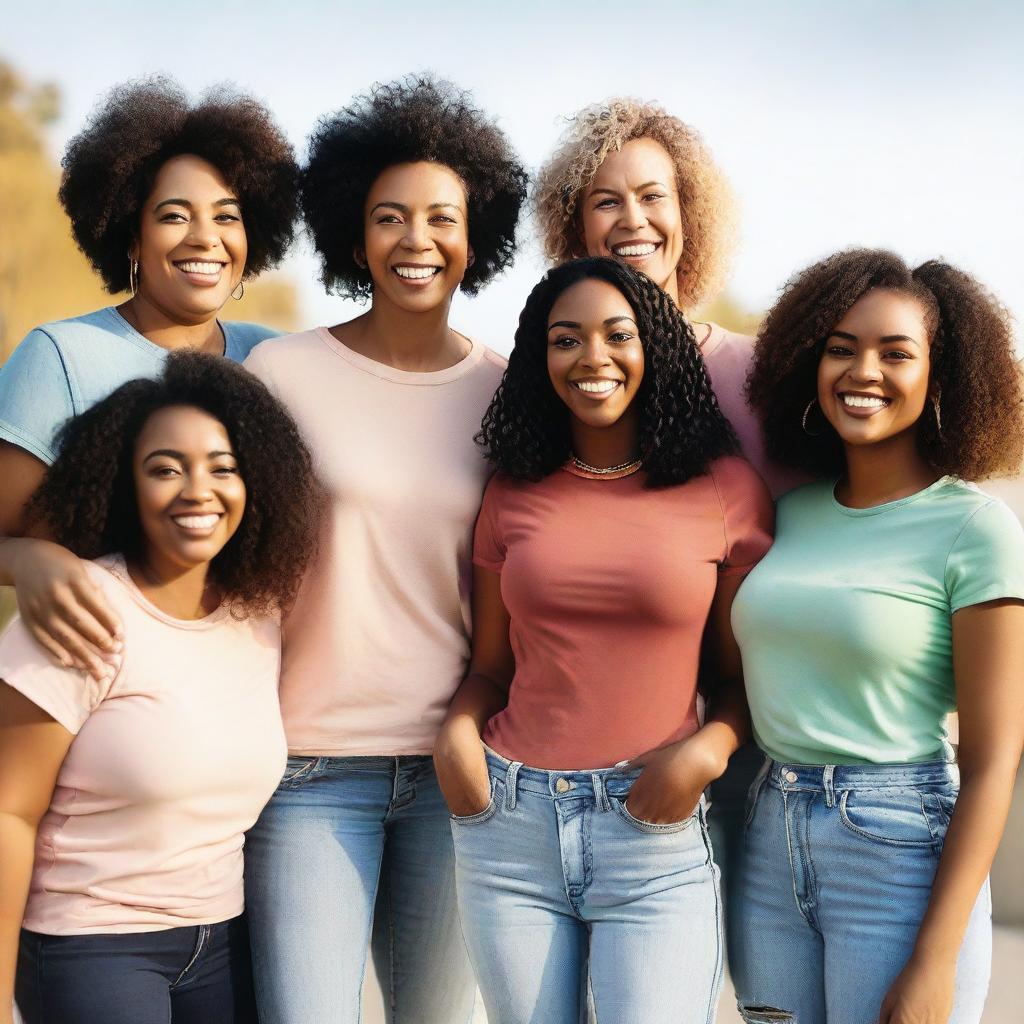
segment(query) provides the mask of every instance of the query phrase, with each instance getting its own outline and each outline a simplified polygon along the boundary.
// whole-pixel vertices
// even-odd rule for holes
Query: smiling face
[[[684,237],[674,166],[668,152],[660,143],[647,137],[627,142],[620,151],[611,153],[605,158],[580,203],[580,221],[584,246],[588,255],[618,258],[649,277],[678,302],[677,268],[683,253]]]
[[[449,304],[465,273],[470,255],[468,236],[466,192],[460,178],[445,165],[429,162],[394,165],[381,173],[372,186],[365,205],[364,246],[356,255],[359,261],[366,264],[373,280],[375,302],[388,302],[407,312],[427,312]]]
[[[548,374],[555,391],[578,423],[589,428],[604,429],[618,427],[636,431],[636,411],[632,406],[644,374],[644,353],[633,309],[619,290],[602,279],[586,279],[567,288],[556,300],[548,317],[547,354]]]
[[[895,291],[880,288],[868,291],[855,303],[829,334],[818,368],[818,400],[824,415],[846,445],[873,445],[902,436],[913,439],[929,394],[930,344],[924,307],[917,299]]]
[[[238,199],[214,165],[192,154],[173,157],[161,167],[140,214],[139,236],[129,254],[138,261],[138,295],[178,323],[202,323],[216,315],[243,277],[247,255],[247,240]]]
[[[158,410],[147,420],[136,442],[133,461],[133,473],[146,563],[154,573],[165,579],[213,560],[238,528],[245,508],[246,491],[223,423],[194,407],[174,406]]]

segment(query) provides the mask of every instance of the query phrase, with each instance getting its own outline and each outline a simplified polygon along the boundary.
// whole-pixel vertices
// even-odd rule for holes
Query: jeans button
[[[787,770],[784,775],[785,780],[789,783],[795,783],[798,779],[798,774],[791,770]]]
[[[556,782],[555,787],[557,792],[562,793],[570,791],[575,786],[572,782],[564,778],[559,778]]]

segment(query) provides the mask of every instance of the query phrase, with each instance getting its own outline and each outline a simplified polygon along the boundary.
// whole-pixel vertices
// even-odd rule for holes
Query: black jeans
[[[223,923],[136,933],[53,936],[22,930],[16,980],[16,1001],[26,1024],[256,1024],[248,933],[244,916]]]

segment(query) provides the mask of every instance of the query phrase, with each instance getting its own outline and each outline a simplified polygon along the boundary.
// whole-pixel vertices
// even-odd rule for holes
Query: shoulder
[[[709,323],[710,332],[702,347],[702,353],[709,367],[724,368],[741,368],[745,371],[752,359],[756,339],[752,336],[733,332],[714,323]]]
[[[463,378],[470,381],[474,390],[484,393],[489,400],[500,383],[507,367],[507,359],[483,343],[474,341],[474,354],[468,358],[473,359],[472,366]]]
[[[264,373],[271,373],[283,366],[294,365],[294,361],[301,353],[323,349],[324,345],[318,329],[314,328],[305,331],[273,336],[259,340],[249,350],[244,359],[244,366],[261,378]]]
[[[266,340],[278,337],[280,332],[262,325],[245,322],[226,321],[221,323],[225,334],[225,356],[235,362],[243,362],[255,347]]]
[[[709,473],[719,491],[725,498],[732,499],[748,496],[761,500],[764,496],[768,496],[768,490],[761,476],[745,458],[733,454],[716,459],[709,467]]]
[[[807,509],[815,509],[831,503],[834,492],[835,481],[822,479],[801,485],[789,491],[777,499],[777,508],[780,516],[784,513],[790,514]]]
[[[507,358],[503,356],[488,346],[481,344],[482,352],[481,365],[491,372],[501,376],[507,367],[508,363]]]
[[[1001,549],[1006,543],[1015,547],[1024,542],[1024,529],[1014,511],[1002,500],[987,494],[970,485],[957,481],[950,485],[948,497],[943,496],[951,505],[956,502],[956,511],[963,519],[963,523],[956,540],[967,539],[989,545],[994,549]]]

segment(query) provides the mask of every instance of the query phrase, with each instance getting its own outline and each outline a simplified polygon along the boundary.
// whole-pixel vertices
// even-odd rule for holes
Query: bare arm
[[[726,575],[719,578],[704,637],[706,652],[715,677],[715,689],[710,696],[705,724],[690,738],[632,759],[631,765],[645,768],[633,786],[627,802],[631,815],[652,823],[678,822],[693,812],[705,787],[725,771],[730,756],[750,735],[749,715],[742,680],[742,660],[731,626],[731,607],[744,576]]]
[[[80,559],[62,547],[45,538],[45,531],[36,528],[27,536],[25,512],[28,501],[43,479],[46,469],[44,462],[15,445],[0,441],[0,478],[5,482],[0,491],[0,585],[15,586],[23,620],[33,636],[58,663],[82,668],[100,679],[105,671],[97,652],[112,649],[120,630],[120,622],[87,574]]]
[[[506,705],[515,665],[509,637],[509,616],[500,594],[500,574],[475,566],[473,602],[473,647],[469,671],[453,698],[435,747],[434,758],[442,791],[453,814],[468,815],[484,809],[489,801],[490,787],[481,736],[488,720]]]
[[[37,826],[49,806],[60,768],[73,739],[72,734],[21,694],[0,681],[0,1024],[10,1024],[13,1020],[13,992],[19,938],[32,872]]]
[[[952,1007],[955,966],[970,915],[993,861],[1006,823],[1024,738],[1024,602],[1004,600],[964,608],[953,615],[953,656],[960,724],[959,758],[962,785],[947,834],[929,902],[910,961],[884,1000],[880,1020],[885,1024],[946,1023]]]

